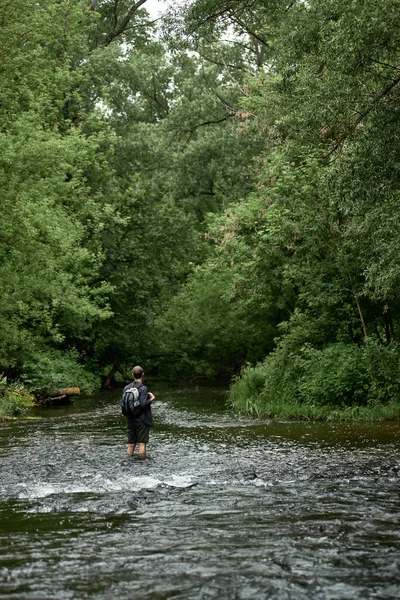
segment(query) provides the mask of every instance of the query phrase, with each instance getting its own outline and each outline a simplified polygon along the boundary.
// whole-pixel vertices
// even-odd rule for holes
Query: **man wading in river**
[[[134,415],[127,415],[128,439],[127,454],[133,455],[136,445],[138,445],[138,457],[142,458],[146,458],[146,445],[149,440],[149,430],[153,423],[151,408],[151,404],[155,398],[153,394],[148,392],[147,387],[142,383],[144,372],[140,366],[135,366],[132,370],[132,375],[134,379],[133,383],[129,384],[124,388],[124,392],[133,387],[137,387],[139,394],[138,399],[140,406],[140,411]]]

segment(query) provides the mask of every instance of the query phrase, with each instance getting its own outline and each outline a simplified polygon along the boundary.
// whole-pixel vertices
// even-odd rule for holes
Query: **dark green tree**
[[[387,24],[394,21],[400,5],[397,1],[381,4],[314,1],[308,2],[242,2],[192,2],[184,15],[183,28],[195,40],[202,35],[221,35],[228,24],[239,34],[247,33],[249,49],[256,39],[263,47],[263,60],[257,72],[248,77],[241,102],[246,127],[262,131],[265,145],[258,162],[257,192],[230,206],[224,219],[211,220],[210,237],[216,241],[213,255],[183,293],[190,294],[191,312],[201,314],[205,295],[200,284],[208,274],[221,273],[219,288],[224,288],[224,299],[238,297],[234,306],[248,307],[247,321],[267,337],[279,325],[280,335],[278,347],[261,369],[261,388],[256,392],[243,388],[250,396],[257,396],[265,383],[264,403],[273,397],[323,403],[380,401],[386,396],[398,397],[399,372],[376,365],[397,364],[398,280],[398,214],[396,201],[399,185],[396,157],[398,142],[398,31]],[[230,302],[226,302],[226,322],[242,323]],[[323,390],[329,368],[336,384]],[[201,338],[193,317],[189,326]],[[220,349],[224,348],[224,331],[220,334]],[[245,376],[250,383],[252,370],[248,370]],[[347,363],[352,369],[340,368]]]

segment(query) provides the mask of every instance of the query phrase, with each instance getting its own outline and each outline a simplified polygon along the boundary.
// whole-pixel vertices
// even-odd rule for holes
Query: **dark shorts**
[[[134,421],[128,420],[128,444],[148,443],[149,439],[149,431],[150,427],[144,424],[139,421]]]

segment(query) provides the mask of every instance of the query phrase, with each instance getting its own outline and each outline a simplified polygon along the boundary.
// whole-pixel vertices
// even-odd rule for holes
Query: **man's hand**
[[[150,392],[149,391],[148,395],[151,402],[155,400],[155,396]]]

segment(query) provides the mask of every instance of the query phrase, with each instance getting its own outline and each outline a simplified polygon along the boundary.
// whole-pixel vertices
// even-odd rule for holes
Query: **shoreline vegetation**
[[[35,395],[30,391],[24,383],[18,381],[8,382],[6,376],[0,376],[0,422],[11,419],[15,419],[19,417],[26,417],[27,412],[39,404],[43,404],[68,402],[71,397],[80,395],[81,391],[78,387],[63,388],[51,391],[47,389],[35,390]]]
[[[229,402],[236,411],[261,417],[324,421],[354,421],[395,420],[400,418],[400,371],[397,346],[383,347],[374,340],[367,339],[360,345],[345,345],[340,343],[318,350],[305,343],[301,349],[294,352],[286,338],[263,362],[255,366],[249,365],[244,368],[238,377],[234,378],[229,391]]]
[[[146,10],[146,1],[13,0],[0,5],[0,204],[0,375],[0,415],[23,415],[36,401],[72,385],[86,393],[124,380],[134,364],[142,364],[146,372],[174,381],[199,377],[232,381],[228,402],[239,412],[274,418],[342,420],[399,419],[400,387],[400,70],[400,0],[377,2],[335,0],[253,1],[210,0],[165,1],[163,18],[154,21]]]
[[[227,393],[227,405],[234,410],[236,414],[271,420],[275,422],[296,422],[300,421],[342,423],[400,421],[400,402],[395,400],[389,400],[385,403],[372,402],[364,404],[357,404],[349,405],[332,403],[325,405],[319,405],[310,401],[301,401],[277,396],[273,398],[267,396],[265,387],[266,381],[263,365],[256,367],[248,367],[242,371],[242,375],[234,379]],[[4,377],[0,382],[0,425],[5,422],[28,418],[27,413],[36,406],[49,403],[72,396],[77,396],[77,388],[73,388],[73,393],[55,397],[47,397],[42,393],[41,401],[26,390],[23,384],[15,382],[8,385]],[[203,380],[206,386],[213,382],[209,380]]]
[[[231,401],[230,404],[238,414],[250,415],[259,418],[263,418],[270,419],[277,422],[294,422],[298,421],[317,422],[346,423],[396,421],[400,421],[400,402],[390,401],[384,405],[363,406],[357,405],[351,407],[347,406],[321,406],[302,404],[298,402],[284,403],[278,400],[266,404],[260,396],[241,401]]]
[[[19,382],[8,383],[6,377],[0,375],[0,423],[3,421],[25,415],[35,405],[35,397],[29,393],[23,384]]]

